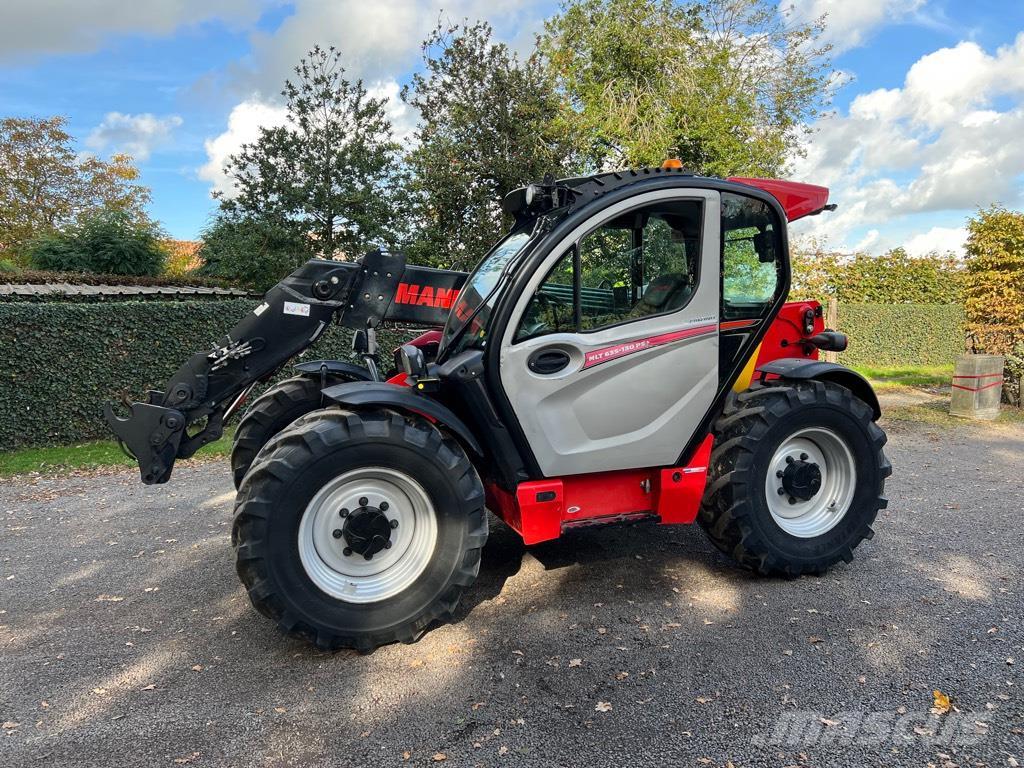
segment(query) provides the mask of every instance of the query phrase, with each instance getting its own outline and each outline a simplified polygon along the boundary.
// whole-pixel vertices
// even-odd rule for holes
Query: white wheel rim
[[[299,555],[306,574],[317,587],[332,597],[351,603],[373,603],[398,595],[416,581],[432,558],[438,536],[436,513],[424,488],[403,472],[381,467],[365,467],[344,473],[325,484],[307,505],[299,525],[298,538]],[[364,506],[380,509],[382,502],[386,507],[384,514],[392,523],[389,548],[376,552],[369,561],[357,553],[343,554],[348,544],[345,537],[338,538],[335,532],[344,530],[346,519],[340,516],[342,510],[357,510],[365,498]]]
[[[851,506],[856,488],[856,466],[852,452],[840,436],[827,428],[813,427],[795,432],[782,442],[770,462],[765,482],[765,491],[769,509],[774,520],[785,532],[800,538],[813,538],[828,532],[841,521]],[[785,473],[789,463],[787,459],[817,464],[821,480],[820,490],[808,499],[795,498],[788,493],[780,493],[784,488],[779,473]]]

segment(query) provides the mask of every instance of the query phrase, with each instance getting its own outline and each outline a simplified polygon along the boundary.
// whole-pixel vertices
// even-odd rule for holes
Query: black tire
[[[283,381],[270,388],[254,401],[244,414],[235,432],[230,459],[234,485],[238,488],[260,450],[270,439],[290,425],[301,416],[323,407],[322,384],[320,377],[297,376]],[[328,375],[327,384],[331,385],[348,379]]]
[[[244,479],[238,497],[232,535],[238,573],[257,611],[274,620],[282,631],[305,638],[327,651],[350,646],[364,652],[392,642],[415,642],[433,622],[450,620],[464,589],[475,582],[488,529],[483,487],[477,472],[460,445],[424,419],[385,410],[355,413],[338,409],[326,409],[309,414],[270,441]],[[375,602],[356,603],[340,599],[319,588],[307,573],[299,553],[299,526],[309,503],[323,486],[344,472],[367,467],[395,470],[414,478],[430,498],[437,527],[436,543],[422,573],[401,592]]]
[[[795,577],[805,574],[821,574],[838,561],[850,562],[859,543],[873,536],[872,526],[879,510],[887,506],[884,490],[885,479],[891,474],[891,466],[883,451],[886,436],[874,421],[871,409],[848,389],[832,382],[777,380],[731,396],[714,429],[715,443],[710,462],[708,483],[698,520],[715,546],[742,565],[764,575]],[[803,428],[825,428],[839,437],[850,451],[856,467],[856,483],[849,509],[831,529],[809,538],[801,538],[783,529],[774,519],[767,500],[766,477],[776,450]]]

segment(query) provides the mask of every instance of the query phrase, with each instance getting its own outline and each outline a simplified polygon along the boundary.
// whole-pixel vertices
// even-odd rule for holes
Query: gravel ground
[[[370,655],[326,654],[280,635],[250,605],[236,578],[228,539],[233,494],[224,464],[181,467],[170,485],[145,489],[130,472],[0,482],[0,765],[152,766],[275,765],[666,765],[707,766],[970,765],[1015,766],[1024,762],[1024,704],[1018,670],[1024,665],[1020,529],[1024,487],[1024,430],[964,427],[949,431],[894,424],[890,429],[891,503],[852,565],[838,567],[826,577],[787,581],[753,578],[713,550],[698,528],[645,526],[593,529],[526,552],[509,530],[495,522],[477,585],[465,596],[454,624],[436,628],[415,645],[386,647]],[[953,711],[929,716],[934,688],[952,696]]]

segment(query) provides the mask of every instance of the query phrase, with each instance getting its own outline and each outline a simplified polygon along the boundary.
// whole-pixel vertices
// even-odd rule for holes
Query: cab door
[[[538,269],[517,302],[502,342],[500,357],[500,381],[543,474],[548,477],[631,468],[672,465],[710,407],[718,388],[720,273],[720,193],[701,189],[672,189],[646,193],[604,209],[561,241]]]

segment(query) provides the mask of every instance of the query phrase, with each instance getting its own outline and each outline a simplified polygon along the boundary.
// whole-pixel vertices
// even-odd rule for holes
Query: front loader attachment
[[[465,278],[465,273],[406,266],[404,255],[377,250],[366,254],[358,263],[314,259],[301,266],[266,293],[262,302],[209,351],[196,353],[178,369],[163,391],[151,391],[146,402],[129,403],[127,417],[119,416],[109,404],[104,409],[104,418],[122,445],[138,461],[143,482],[149,485],[168,481],[176,458],[187,458],[222,435],[224,423],[236,411],[254,385],[269,378],[293,357],[315,343],[334,320],[353,330],[379,326],[384,320],[438,326],[443,324]]]

